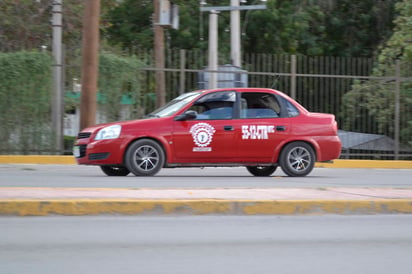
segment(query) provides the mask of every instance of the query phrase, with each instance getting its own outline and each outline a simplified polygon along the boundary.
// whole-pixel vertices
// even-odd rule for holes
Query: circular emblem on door
[[[215,131],[214,127],[210,125],[207,123],[200,123],[193,125],[190,130],[190,132],[192,135],[195,144],[200,147],[205,147],[209,145],[212,141]]]

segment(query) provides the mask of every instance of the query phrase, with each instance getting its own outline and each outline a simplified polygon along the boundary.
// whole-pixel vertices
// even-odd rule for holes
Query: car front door
[[[196,111],[197,115],[194,120],[177,121],[173,121],[173,162],[178,163],[223,163],[232,162],[236,154],[235,130],[233,124],[234,107],[236,99],[236,91],[222,91],[207,94],[196,101],[188,110]]]

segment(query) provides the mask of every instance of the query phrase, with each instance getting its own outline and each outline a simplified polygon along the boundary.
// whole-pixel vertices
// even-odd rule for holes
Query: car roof
[[[297,101],[281,91],[269,88],[248,87],[231,87],[227,88],[223,88],[209,89],[197,90],[199,91],[203,94],[216,92],[225,91],[247,92],[267,92],[271,93],[276,94],[285,98],[290,102],[296,106],[301,111],[307,113],[308,111],[307,109],[297,102]]]

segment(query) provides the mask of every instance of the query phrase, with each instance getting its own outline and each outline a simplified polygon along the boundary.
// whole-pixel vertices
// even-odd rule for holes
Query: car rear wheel
[[[163,167],[165,160],[164,152],[161,146],[156,142],[152,140],[148,139],[142,139],[134,142],[127,150],[125,157],[125,162],[126,166],[134,175],[139,176],[151,176],[156,174]]]
[[[100,166],[101,169],[106,175],[111,176],[127,176],[130,172],[126,167],[112,166]]]
[[[278,166],[247,166],[246,168],[252,175],[257,176],[269,176],[273,174],[276,171],[277,167]]]
[[[279,162],[282,169],[288,176],[296,177],[301,176],[305,176],[309,174],[313,169],[316,160],[314,151],[312,147],[308,144],[304,142],[294,142],[289,144],[284,147],[281,153]]]

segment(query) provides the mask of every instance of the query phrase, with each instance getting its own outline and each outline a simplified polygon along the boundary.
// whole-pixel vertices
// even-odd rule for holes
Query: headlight
[[[114,139],[118,138],[121,132],[121,126],[119,125],[112,125],[99,130],[95,138],[94,138],[95,140]]]

